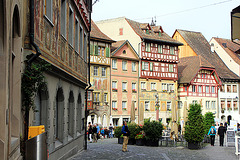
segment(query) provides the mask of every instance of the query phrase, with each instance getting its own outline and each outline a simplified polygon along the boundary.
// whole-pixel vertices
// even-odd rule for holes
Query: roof
[[[147,23],[141,23],[125,18],[126,20],[132,28],[136,33],[137,34],[144,40],[159,41],[164,43],[168,43],[176,45],[181,45],[183,44],[178,41],[177,41],[169,36],[169,35],[164,32],[160,36],[153,31],[152,28],[149,29],[149,34],[146,33],[142,30],[147,29],[148,25],[150,28],[151,26]]]
[[[237,75],[228,68],[221,59],[215,52],[211,52],[211,48],[210,45],[206,39],[202,34],[201,32],[197,32],[181,30],[175,30],[178,31],[180,33],[183,38],[194,51],[196,54],[201,56],[207,60],[208,62],[214,66],[216,70],[219,77],[223,80],[235,80],[239,81],[240,79]]]
[[[234,61],[240,65],[240,56],[236,53],[239,49],[240,51],[240,45],[231,41],[232,40],[220,38],[214,38],[216,37],[212,38],[216,40],[216,41],[225,51]]]
[[[97,39],[101,41],[107,41],[111,43],[116,42],[110,38],[102,32],[101,31],[93,21],[91,23],[91,27],[90,38],[93,39]]]
[[[190,56],[192,57],[188,57],[180,58],[178,66],[178,79],[179,83],[190,83],[196,75],[201,68],[205,68],[205,69],[209,68],[210,70],[214,69],[214,66],[209,63],[206,59],[201,56]]]

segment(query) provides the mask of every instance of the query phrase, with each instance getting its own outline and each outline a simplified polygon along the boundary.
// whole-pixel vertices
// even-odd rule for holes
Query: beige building
[[[22,44],[23,14],[23,2],[18,0],[4,0],[0,2],[0,123],[1,127],[0,136],[0,160],[15,159],[21,159],[20,150],[20,135],[22,134],[21,115],[21,75],[22,71],[21,66],[22,55],[23,53]]]

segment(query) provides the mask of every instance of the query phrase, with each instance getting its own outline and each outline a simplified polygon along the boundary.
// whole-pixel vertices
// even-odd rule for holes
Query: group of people
[[[219,136],[220,147],[221,146],[223,146],[224,140],[224,136],[226,132],[227,129],[226,126],[223,126],[223,123],[220,123],[220,128],[219,126],[218,130],[216,130],[215,125],[216,124],[212,124],[211,128],[209,130],[208,135],[210,135],[210,140],[211,146],[214,146],[215,140],[215,135]]]
[[[92,143],[96,143],[98,139],[109,138],[113,138],[113,132],[114,128],[111,123],[110,126],[107,128],[108,127],[100,128],[98,124],[94,124],[92,127],[91,122],[89,122],[88,125],[88,129],[87,131],[88,135],[88,139],[90,142],[90,143],[94,142]]]

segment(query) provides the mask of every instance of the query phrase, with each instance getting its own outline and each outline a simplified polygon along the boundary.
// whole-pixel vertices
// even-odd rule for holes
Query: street
[[[238,160],[238,158],[235,154],[235,147],[227,147],[224,143],[224,147],[220,147],[216,137],[215,146],[208,145],[202,149],[198,150],[190,150],[186,148],[182,147],[152,147],[144,146],[128,145],[129,152],[122,152],[122,145],[117,143],[117,137],[112,139],[108,139],[100,140],[96,143],[88,143],[88,150],[80,152],[68,160],[83,160],[92,159],[90,160],[100,159],[105,160],[110,159],[119,160],[123,159],[144,160],[148,159],[171,160]]]

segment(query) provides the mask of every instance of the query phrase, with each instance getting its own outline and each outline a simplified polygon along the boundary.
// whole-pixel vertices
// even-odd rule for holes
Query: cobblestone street
[[[215,143],[215,146],[208,145],[202,149],[198,150],[190,150],[186,148],[182,147],[150,147],[144,146],[128,145],[129,152],[122,152],[122,145],[117,143],[117,139],[116,138],[112,139],[108,139],[100,140],[96,143],[88,143],[88,149],[86,152],[85,150],[81,152],[69,159],[70,160],[83,160],[92,159],[90,160],[101,159],[103,160],[108,159],[112,159],[119,160],[123,159],[144,160],[148,159],[171,160],[238,160],[238,158],[235,154],[235,147],[226,147],[224,144],[224,147],[220,147],[217,140]]]

